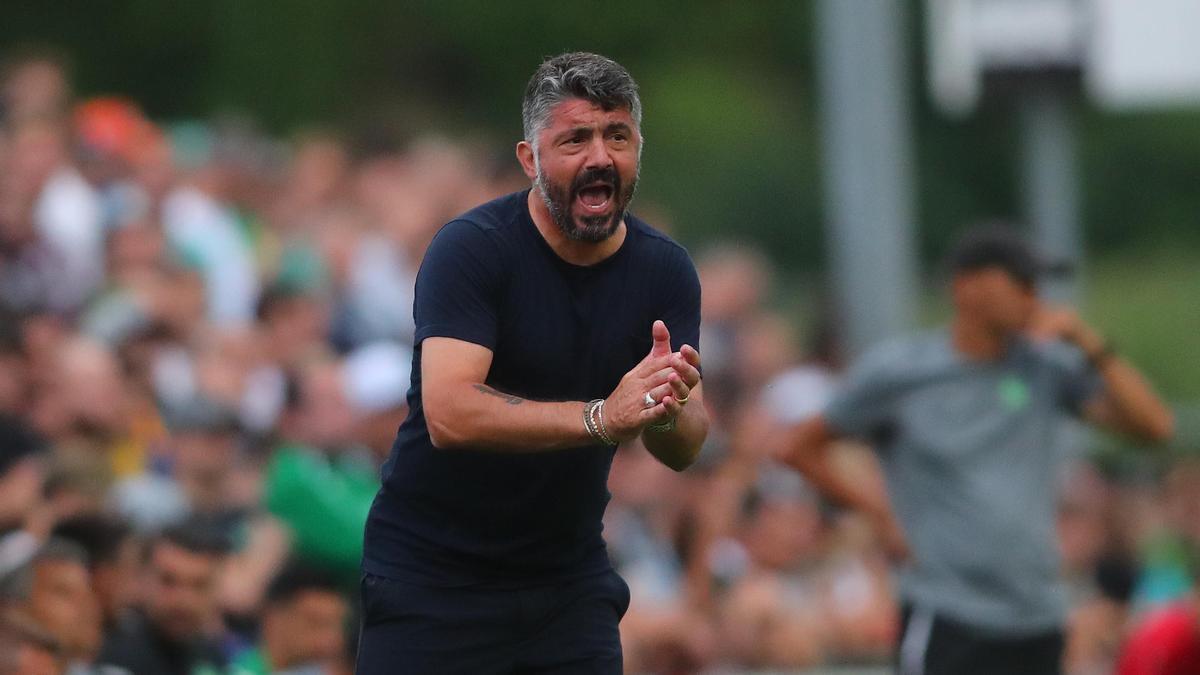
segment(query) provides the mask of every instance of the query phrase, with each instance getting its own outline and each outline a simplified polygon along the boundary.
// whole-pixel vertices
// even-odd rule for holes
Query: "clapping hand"
[[[679,415],[690,398],[691,391],[700,381],[700,354],[690,345],[683,345],[679,352],[672,352],[669,332],[664,322],[658,319],[652,326],[653,343],[650,351],[644,359],[623,377],[617,387],[605,402],[604,412],[606,428],[617,442],[633,439],[648,425],[661,424]]]

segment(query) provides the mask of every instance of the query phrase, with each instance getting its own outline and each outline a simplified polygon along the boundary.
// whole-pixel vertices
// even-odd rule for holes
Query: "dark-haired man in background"
[[[1018,674],[1060,673],[1065,610],[1055,537],[1056,467],[1062,453],[1058,436],[1064,416],[1075,416],[1144,441],[1163,442],[1173,434],[1173,417],[1140,374],[1073,311],[1041,304],[1035,282],[1044,267],[1026,243],[1007,229],[988,227],[970,231],[959,243],[951,261],[954,316],[947,329],[890,342],[864,356],[824,412],[796,426],[780,458],[803,473],[824,494],[870,515],[895,557],[909,559],[900,572],[903,625],[898,664],[901,675]],[[881,457],[890,497],[867,493],[842,478],[827,459],[830,441],[847,435],[870,441]]]
[[[52,637],[61,651],[63,664],[70,664],[72,671],[85,672],[96,656],[101,644],[102,630],[100,611],[91,587],[86,551],[72,541],[50,538],[26,563],[0,580],[0,605],[8,605],[11,616],[24,617]]]
[[[95,593],[105,630],[112,629],[123,614],[131,607],[136,595],[134,587],[137,580],[139,560],[138,542],[130,526],[123,521],[110,516],[95,514],[87,514],[71,517],[56,524],[51,533],[53,537],[76,543],[86,551],[88,564],[91,575],[91,586]]]
[[[708,430],[701,398],[698,345],[700,285],[693,265],[684,248],[626,212],[637,183],[641,148],[641,106],[634,80],[619,64],[595,54],[569,53],[546,60],[529,81],[523,104],[524,137],[516,155],[534,187],[480,206],[443,227],[431,244],[418,274],[414,310],[416,329],[409,416],[400,428],[366,527],[359,673],[467,673],[556,672],[618,673],[623,668],[618,624],[628,605],[628,588],[611,568],[601,534],[601,520],[608,498],[606,483],[615,445],[641,437],[645,447],[667,466],[680,471],[693,461]]]
[[[221,672],[225,665],[225,659],[211,633],[212,622],[216,616],[216,584],[221,563],[228,550],[228,544],[210,528],[197,523],[188,522],[167,529],[148,545],[144,570],[143,605],[140,610],[122,618],[106,639],[98,663],[126,668],[134,675],[196,675]]]

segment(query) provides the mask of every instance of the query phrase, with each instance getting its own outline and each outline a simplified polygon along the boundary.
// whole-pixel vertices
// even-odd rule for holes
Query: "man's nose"
[[[611,167],[614,165],[613,159],[603,138],[598,135],[588,144],[585,168],[590,169],[599,169]]]

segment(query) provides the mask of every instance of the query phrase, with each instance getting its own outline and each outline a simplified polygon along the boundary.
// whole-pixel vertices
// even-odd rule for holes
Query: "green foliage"
[[[1172,399],[1182,401],[1200,401],[1200,329],[1200,272],[1197,267],[1200,247],[1192,246],[1114,256],[1104,256],[1087,269],[1085,281],[1085,316],[1110,338],[1119,350],[1147,374],[1149,379]]]
[[[1150,246],[1191,247],[1193,252],[1200,249],[1200,194],[1195,188],[1200,172],[1200,116],[1193,110],[1137,115],[1103,115],[1093,112],[1085,117],[1083,163],[1086,168],[1084,210],[1091,240],[1106,251]],[[1197,278],[1193,262],[1192,280]]]

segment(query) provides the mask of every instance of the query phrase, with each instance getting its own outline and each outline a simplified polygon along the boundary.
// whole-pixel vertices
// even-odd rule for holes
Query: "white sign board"
[[[1048,70],[1077,70],[1082,63],[1087,42],[1087,18],[1088,0],[925,0],[930,88],[935,102],[948,114],[964,114],[972,110],[981,94],[984,74],[993,72],[1032,73]]]
[[[1087,59],[1086,80],[1090,94],[1102,105],[1117,108],[1173,107],[1200,104],[1200,0],[1091,0],[1094,4],[1093,25]]]
[[[1200,0],[925,0],[929,83],[934,102],[947,114],[960,115],[972,112],[982,94],[985,74],[1035,75],[1045,72],[1082,72],[1089,94],[1102,105],[1114,108],[1144,108],[1200,104]]]

